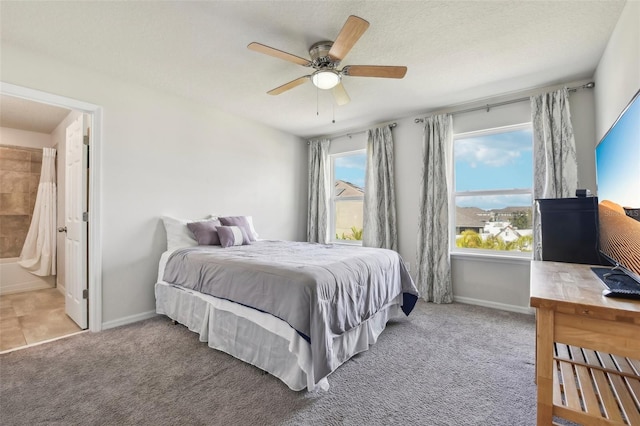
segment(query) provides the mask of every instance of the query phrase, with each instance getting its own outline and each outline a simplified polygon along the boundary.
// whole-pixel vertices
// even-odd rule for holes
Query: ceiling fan
[[[277,95],[300,85],[309,80],[319,89],[327,90],[331,89],[337,104],[344,105],[351,101],[342,83],[342,76],[393,78],[400,79],[404,77],[407,70],[407,66],[348,65],[338,70],[340,63],[367,29],[370,23],[359,17],[350,15],[337,37],[335,41],[321,41],[312,45],[309,50],[310,60],[255,42],[250,43],[247,47],[251,50],[258,52],[314,69],[313,73],[303,76],[267,92],[271,95]]]

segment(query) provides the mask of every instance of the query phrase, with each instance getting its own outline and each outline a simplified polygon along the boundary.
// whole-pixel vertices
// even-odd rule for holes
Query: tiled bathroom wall
[[[41,149],[26,148],[0,145],[0,258],[11,258],[19,256],[29,228],[35,204],[41,169],[42,153]]]

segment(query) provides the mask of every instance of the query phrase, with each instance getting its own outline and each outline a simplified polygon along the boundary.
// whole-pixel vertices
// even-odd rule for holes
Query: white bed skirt
[[[164,315],[186,326],[192,331],[198,333],[202,342],[207,342],[208,346],[222,351],[272,374],[280,379],[292,390],[299,391],[306,388],[311,391],[318,387],[328,391],[329,385],[326,377],[316,381],[313,374],[310,344],[303,338],[287,323],[271,315],[225,300],[159,281],[155,286],[156,304],[156,312]],[[333,348],[332,371],[356,354],[368,350],[369,346],[373,345],[389,320],[399,315],[402,298],[401,294],[394,301],[358,327],[333,338]]]

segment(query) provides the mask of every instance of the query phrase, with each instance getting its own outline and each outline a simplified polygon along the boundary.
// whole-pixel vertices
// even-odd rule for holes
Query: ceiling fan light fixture
[[[334,70],[320,70],[312,73],[311,79],[314,85],[320,89],[327,90],[331,89],[338,85],[341,81],[341,77],[340,73]]]
[[[313,44],[309,50],[309,60],[257,42],[250,43],[247,47],[251,50],[313,69],[311,73],[291,81],[267,92],[270,95],[278,95],[293,88],[301,85],[309,80],[319,89],[326,90],[332,90],[334,99],[338,105],[344,105],[351,101],[341,82],[343,76],[388,78],[399,79],[404,77],[407,71],[407,66],[350,65],[344,66],[340,71],[338,68],[345,57],[368,28],[369,22],[356,16],[350,15],[334,41],[320,41]]]

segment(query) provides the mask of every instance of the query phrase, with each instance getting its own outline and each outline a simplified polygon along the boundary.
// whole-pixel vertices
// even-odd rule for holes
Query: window
[[[363,225],[364,184],[365,178],[366,150],[360,150],[344,153],[331,155],[331,211],[330,230],[331,240],[335,242],[343,242],[357,244],[361,244]]]
[[[492,253],[499,252],[521,253],[529,257],[533,248],[532,201],[533,167],[533,146],[531,124],[527,124],[454,135],[453,142],[453,156],[454,190],[452,196],[452,217],[454,217],[452,231],[452,251],[463,252],[481,252]]]

